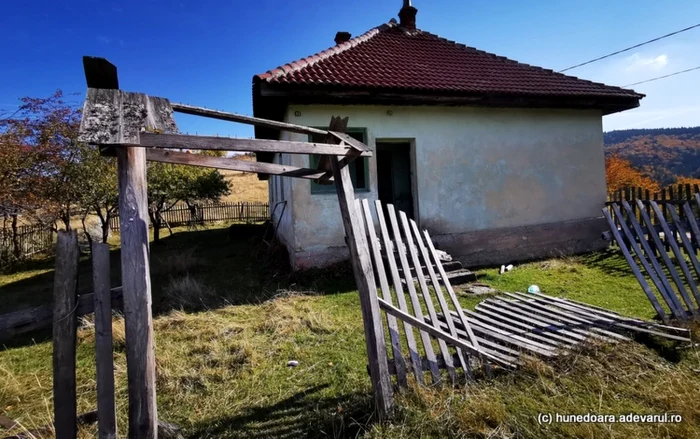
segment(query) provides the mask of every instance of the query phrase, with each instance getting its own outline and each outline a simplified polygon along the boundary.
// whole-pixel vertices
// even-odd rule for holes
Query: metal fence
[[[171,227],[187,225],[200,224],[222,221],[233,221],[246,223],[263,222],[270,219],[269,203],[255,202],[236,202],[234,203],[221,203],[199,204],[191,206],[183,205],[178,205],[171,209],[163,212],[162,217]],[[119,231],[119,219],[117,213],[110,221],[110,228],[114,231]]]

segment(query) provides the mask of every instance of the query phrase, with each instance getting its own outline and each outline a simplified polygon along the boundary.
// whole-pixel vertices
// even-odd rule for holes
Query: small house
[[[593,82],[522,63],[451,41],[416,27],[417,9],[406,0],[399,16],[354,38],[347,32],[338,32],[333,47],[253,77],[254,116],[325,129],[333,115],[349,117],[347,133],[371,147],[374,156],[353,161],[350,171],[357,196],[393,204],[428,230],[437,246],[469,266],[494,264],[594,250],[606,245],[600,234],[608,228],[600,212],[606,200],[602,116],[634,108],[645,95],[626,89]],[[292,266],[296,269],[324,266],[348,258],[334,186],[272,176],[269,182],[270,205],[278,239],[288,248]],[[303,167],[316,167],[318,158],[287,154],[259,154],[256,160]],[[256,127],[256,138],[280,140],[323,141],[299,134]]]

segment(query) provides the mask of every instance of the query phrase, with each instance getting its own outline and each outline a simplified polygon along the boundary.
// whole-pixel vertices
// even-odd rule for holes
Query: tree
[[[165,225],[172,232],[163,217],[163,213],[171,209],[179,202],[184,202],[189,206],[202,201],[216,201],[231,192],[223,176],[216,170],[184,165],[176,165],[153,162],[148,164],[147,175],[149,210],[149,216],[154,229],[154,241],[158,242],[160,238],[160,229]]]
[[[654,192],[659,191],[659,186],[657,182],[633,167],[629,160],[624,159],[617,155],[606,156],[605,166],[607,186],[610,193],[628,187],[639,187]]]
[[[88,146],[83,153],[82,162],[87,171],[83,175],[80,196],[80,204],[82,212],[81,218],[84,232],[91,243],[92,237],[87,229],[86,222],[87,216],[93,213],[99,218],[101,229],[101,242],[106,243],[109,237],[110,221],[118,213],[118,187],[116,162],[114,158],[100,156],[98,148]]]

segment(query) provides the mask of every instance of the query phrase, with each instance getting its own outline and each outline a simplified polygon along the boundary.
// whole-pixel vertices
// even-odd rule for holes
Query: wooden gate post
[[[149,268],[149,252],[146,168],[146,154],[144,148],[120,146],[116,147],[119,184],[119,213],[120,219],[122,284],[126,338],[127,366],[129,405],[129,437],[143,439],[157,438],[157,416],[155,378],[155,359],[151,303],[151,286]]]
[[[53,332],[53,376],[54,420],[56,439],[74,439],[77,435],[76,365],[77,297],[77,291],[79,252],[77,235],[75,231],[59,231],[57,236],[56,263],[54,279]]]
[[[361,233],[362,227],[360,212],[356,206],[354,192],[347,162],[342,163],[337,156],[327,156],[329,159],[339,201],[340,210],[350,254],[355,280],[359,293],[369,365],[370,377],[372,384],[376,408],[380,419],[390,418],[393,407],[393,393],[391,380],[388,368],[388,361],[385,337],[379,305],[377,298],[377,289],[366,236]],[[343,131],[348,121],[333,117],[328,130]],[[337,141],[329,138],[328,140],[337,143]]]

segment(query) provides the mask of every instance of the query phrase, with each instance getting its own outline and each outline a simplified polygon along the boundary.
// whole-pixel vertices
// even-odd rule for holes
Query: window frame
[[[370,168],[369,163],[369,157],[357,157],[349,166],[356,166],[360,162],[364,168],[364,188],[355,187],[357,183],[355,180],[353,183],[353,188],[355,192],[371,192],[371,182],[369,172]],[[314,183],[314,181],[310,181],[310,194],[315,195],[330,194],[336,192],[334,185],[323,185]],[[346,134],[351,134],[361,133],[363,138],[361,141],[366,144],[368,136],[366,127],[354,127],[345,129]],[[315,157],[317,160],[321,157],[317,155],[309,155],[308,163],[309,169],[315,169],[318,162],[312,163]],[[309,134],[308,139],[309,142],[313,142],[313,137]],[[319,129],[324,130],[328,127],[312,127]]]

